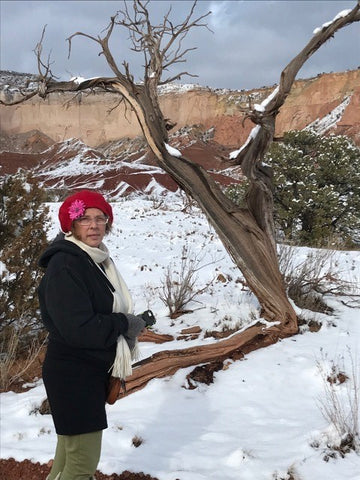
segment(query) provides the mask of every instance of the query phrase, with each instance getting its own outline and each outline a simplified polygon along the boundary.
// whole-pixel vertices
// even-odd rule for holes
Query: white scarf
[[[89,255],[103,274],[108,278],[115,290],[113,293],[113,305],[112,309],[113,313],[133,313],[133,302],[127,286],[120,273],[109,255],[107,247],[102,243],[97,247],[92,247],[77,239],[72,235],[65,235],[65,239],[77,245]],[[123,334],[118,337],[115,361],[111,369],[112,376],[117,377],[124,380],[128,376],[132,375],[132,368],[131,364],[132,360],[138,359],[139,355],[138,345],[135,341],[135,347],[131,352]],[[103,271],[100,265],[104,267]]]

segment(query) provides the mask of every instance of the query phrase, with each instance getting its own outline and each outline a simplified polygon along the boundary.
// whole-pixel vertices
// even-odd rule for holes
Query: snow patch
[[[349,104],[352,96],[347,96],[343,101],[328,114],[324,117],[320,119],[319,118],[307,126],[304,130],[311,130],[316,132],[317,134],[322,135],[332,128],[336,127],[337,123],[341,120],[345,110]]]
[[[333,20],[326,22],[320,27],[315,28],[313,32],[313,34],[316,34],[320,32],[324,29],[328,27],[334,22],[340,18],[342,18],[348,15],[351,11],[351,9],[347,9],[338,13],[333,19]]]
[[[173,156],[177,157],[181,157],[181,152],[175,148],[171,146],[166,143],[165,142],[165,146],[168,153]]]
[[[241,145],[241,148],[232,152],[230,152],[229,157],[231,159],[235,159],[239,154],[250,142],[253,138],[255,138],[258,133],[260,129],[260,126],[258,125],[252,129],[246,141],[242,147]]]

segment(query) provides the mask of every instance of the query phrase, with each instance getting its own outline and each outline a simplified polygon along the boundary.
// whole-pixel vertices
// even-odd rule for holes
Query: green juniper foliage
[[[335,237],[343,243],[351,244],[356,232],[360,227],[360,149],[346,136],[320,136],[311,131],[293,131],[285,134],[283,142],[272,144],[265,160],[274,169],[274,212],[276,225],[288,240],[304,245],[320,246],[327,244],[329,239]],[[247,183],[239,187],[233,186],[227,192],[232,200],[241,205],[246,194]]]
[[[3,177],[0,181],[0,244],[1,262],[0,315],[0,334],[4,335],[9,327],[28,332],[35,327],[39,326],[39,317],[37,295],[36,290],[42,273],[38,267],[37,262],[40,254],[47,244],[46,233],[46,227],[48,219],[48,210],[44,208],[45,192],[32,182],[31,178],[20,172],[15,175]]]

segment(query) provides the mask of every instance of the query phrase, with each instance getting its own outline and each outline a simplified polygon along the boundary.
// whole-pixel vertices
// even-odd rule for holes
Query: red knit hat
[[[87,208],[97,208],[103,212],[109,219],[109,224],[113,224],[113,215],[111,206],[102,195],[96,192],[88,190],[83,190],[66,198],[59,210],[59,217],[61,228],[64,233],[71,232],[72,221],[82,216]]]

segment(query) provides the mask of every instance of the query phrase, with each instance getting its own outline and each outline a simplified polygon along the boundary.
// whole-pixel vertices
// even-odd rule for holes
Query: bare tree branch
[[[28,100],[37,95],[43,98],[46,97],[47,85],[50,79],[56,78],[53,74],[50,68],[51,62],[50,63],[51,51],[49,54],[46,62],[42,60],[43,50],[43,43],[47,24],[43,28],[41,36],[39,41],[36,45],[33,51],[36,57],[37,61],[38,74],[37,83],[37,88],[30,92],[24,92],[23,89],[20,89],[20,93],[21,97],[10,101],[6,101],[0,100],[0,104],[5,105],[16,105],[24,102]]]
[[[122,15],[122,18],[116,21],[117,24],[128,29],[133,46],[132,50],[136,52],[143,52],[145,61],[144,67],[145,71],[144,78],[146,82],[151,80],[158,85],[167,83],[173,79],[179,79],[188,72],[183,72],[166,80],[161,80],[162,74],[164,70],[177,63],[186,61],[184,57],[189,52],[196,49],[195,47],[182,50],[182,41],[192,28],[197,27],[208,26],[204,23],[201,23],[211,12],[201,16],[191,21],[197,1],[194,2],[186,19],[180,25],[173,25],[169,18],[171,7],[168,11],[159,25],[153,25],[150,20],[147,6],[149,2],[144,2],[140,0],[133,1],[133,12],[130,13],[125,2],[125,9],[117,13]],[[175,52],[169,50],[178,42]],[[166,44],[165,37],[169,37]]]
[[[51,52],[49,53],[48,58],[46,63],[45,64],[42,60],[42,56],[43,42],[47,25],[44,25],[40,40],[37,44],[34,50],[34,52],[37,58],[38,71],[39,75],[40,78],[45,80],[46,79],[50,76],[50,77],[54,77],[51,71],[50,66],[50,62]],[[45,71],[42,70],[43,67]]]
[[[76,32],[66,39],[68,42],[68,59],[70,58],[71,54],[72,43],[72,39],[76,36],[82,36],[90,39],[95,42],[100,43],[99,39],[96,38],[90,35],[82,33],[83,32]]]
[[[0,99],[0,104],[2,105],[9,106],[13,106],[24,102],[25,101],[26,101],[37,95],[38,95],[38,91],[36,90],[30,93],[26,94],[25,94],[20,91],[21,97],[14,100],[9,101],[3,100]]]
[[[186,75],[193,78],[197,78],[198,76],[199,75],[195,75],[188,72],[180,72],[180,73],[173,76],[174,77],[169,77],[164,80],[159,82],[159,85],[164,85],[175,81],[176,80],[180,80],[182,76]]]

